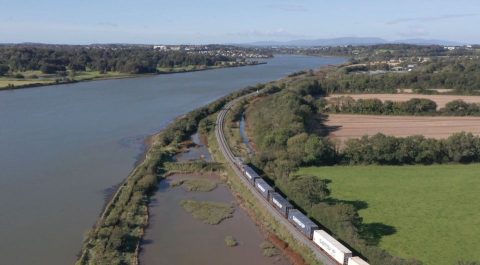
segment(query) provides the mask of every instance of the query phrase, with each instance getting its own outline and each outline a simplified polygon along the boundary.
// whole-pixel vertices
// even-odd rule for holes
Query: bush
[[[234,247],[238,245],[238,243],[234,237],[232,236],[226,236],[225,238],[225,242],[228,247]]]

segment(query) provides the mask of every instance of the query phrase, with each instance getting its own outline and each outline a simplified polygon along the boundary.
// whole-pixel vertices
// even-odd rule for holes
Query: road
[[[268,202],[246,179],[241,172],[235,165],[235,157],[226,140],[224,133],[225,118],[228,112],[235,103],[244,98],[254,95],[254,92],[231,101],[219,112],[216,123],[215,134],[220,150],[237,176],[242,182],[251,192],[255,197],[269,212],[279,223],[285,227],[296,240],[312,250],[315,253],[318,260],[325,265],[339,265],[339,263],[334,260],[324,252],[315,244],[301,233]]]

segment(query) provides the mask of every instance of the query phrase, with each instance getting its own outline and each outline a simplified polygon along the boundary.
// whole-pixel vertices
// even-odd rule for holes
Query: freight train
[[[320,248],[319,249],[327,254],[339,264],[346,265],[369,265],[367,262],[356,256],[352,258],[352,252],[322,229],[300,211],[294,207],[290,202],[281,195],[261,177],[249,166],[243,163],[241,159],[235,158],[235,166],[243,173],[243,175],[247,180],[262,196],[270,204],[299,231],[316,245]]]

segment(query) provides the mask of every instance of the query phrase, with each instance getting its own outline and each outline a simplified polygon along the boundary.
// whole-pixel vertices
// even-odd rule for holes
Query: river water
[[[94,223],[101,211],[107,192],[127,176],[144,150],[143,144],[146,137],[160,130],[176,117],[240,88],[277,79],[295,71],[340,63],[344,59],[300,56],[277,56],[263,65],[198,72],[127,79],[98,81],[0,92],[0,255],[2,264],[37,264],[61,265],[74,263],[85,233]]]
[[[266,240],[256,225],[243,209],[235,203],[235,199],[225,185],[219,183],[215,190],[208,192],[189,192],[180,187],[169,187],[170,183],[183,179],[204,179],[209,178],[215,180],[213,176],[208,177],[193,175],[189,176],[174,176],[160,182],[159,189],[154,196],[150,205],[150,225],[146,232],[141,251],[140,264],[144,265],[167,264],[183,265],[202,264],[231,265],[287,265],[291,264],[286,257],[280,254],[273,257],[267,257],[263,255],[261,245]],[[227,219],[216,225],[209,225],[193,218],[191,214],[185,211],[179,203],[183,200],[209,201],[234,204],[235,211],[232,218]],[[233,236],[238,243],[237,247],[227,247],[225,241],[225,236]]]

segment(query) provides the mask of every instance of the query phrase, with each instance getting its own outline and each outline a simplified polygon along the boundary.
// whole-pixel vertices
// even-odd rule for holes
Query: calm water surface
[[[85,233],[96,220],[104,203],[106,190],[122,181],[132,169],[142,150],[145,137],[158,131],[178,116],[243,87],[280,78],[292,72],[304,69],[317,68],[323,65],[340,63],[344,59],[300,56],[278,56],[265,65],[129,79],[99,81],[0,92],[0,255],[2,264],[14,265],[18,264],[55,265],[73,264]]]
[[[184,265],[190,265],[194,264],[205,265],[209,264],[222,265],[287,265],[291,264],[285,256],[281,255],[273,257],[265,257],[260,246],[265,239],[260,230],[241,207],[233,203],[235,210],[232,218],[227,219],[216,225],[205,224],[201,221],[194,219],[191,214],[185,211],[180,204],[182,200],[209,201],[231,203],[236,200],[224,184],[219,184],[216,189],[210,192],[189,192],[180,187],[170,188],[169,184],[176,181],[177,176],[160,182],[159,189],[154,196],[150,205],[150,225],[146,232],[142,247],[140,259],[140,264],[145,265],[165,264]],[[232,236],[239,242],[237,247],[226,247],[225,236]],[[200,176],[189,176],[181,178],[203,178]]]

